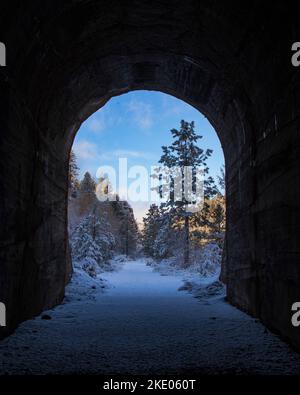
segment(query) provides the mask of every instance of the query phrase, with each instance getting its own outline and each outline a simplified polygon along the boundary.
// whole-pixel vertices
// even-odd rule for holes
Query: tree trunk
[[[188,267],[189,265],[189,241],[190,243],[189,234],[189,218],[187,215],[185,218],[184,230],[185,232],[184,249],[184,267]]]

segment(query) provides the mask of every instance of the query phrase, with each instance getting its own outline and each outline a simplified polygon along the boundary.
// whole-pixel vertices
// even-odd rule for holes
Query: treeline
[[[98,200],[96,194],[96,188],[102,187],[103,179],[94,180],[88,171],[86,172],[82,180],[77,179],[79,171],[76,161],[76,155],[72,152],[70,157],[69,172],[69,211],[68,215],[70,224],[69,229],[69,237],[73,266],[79,267],[86,271],[89,275],[94,276],[100,271],[105,270],[110,270],[110,265],[109,260],[116,254],[123,254],[129,257],[133,257],[136,253],[139,234],[133,211],[127,201],[121,201],[117,195],[114,201],[107,199]]]

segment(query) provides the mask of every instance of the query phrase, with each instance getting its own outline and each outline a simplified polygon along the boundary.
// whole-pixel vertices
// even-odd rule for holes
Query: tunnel
[[[1,232],[0,267],[0,301],[6,304],[7,326],[0,328],[0,337],[7,336],[23,321],[61,302],[64,296],[64,289],[72,273],[67,234],[67,187],[69,154],[74,137],[82,122],[114,96],[134,90],[155,90],[170,94],[192,105],[207,117],[217,132],[224,151],[226,167],[227,221],[225,255],[222,276],[227,285],[227,298],[230,303],[261,320],[266,326],[299,349],[300,345],[300,330],[291,325],[291,306],[300,299],[300,255],[299,251],[300,215],[300,163],[299,159],[300,93],[299,69],[291,64],[291,46],[300,36],[300,29],[297,17],[282,1],[274,1],[270,7],[266,1],[220,2],[204,0],[166,1],[45,0],[28,2],[4,1],[0,7],[0,40],[6,46],[6,67],[0,67],[0,118],[1,122],[0,145],[0,204]]]

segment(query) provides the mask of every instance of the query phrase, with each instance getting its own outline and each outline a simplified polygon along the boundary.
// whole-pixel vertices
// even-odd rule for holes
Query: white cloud
[[[94,132],[98,132],[103,130],[104,129],[104,125],[103,122],[102,122],[98,119],[93,119],[92,121],[91,119],[89,126],[90,130],[92,130]]]
[[[95,133],[95,134],[107,131],[111,128],[115,127],[118,125],[122,124],[123,120],[123,118],[120,113],[112,112],[110,108],[104,107],[97,111],[87,119],[85,124],[86,124],[87,129]]]
[[[98,158],[102,160],[100,161],[122,158],[135,158],[146,159],[150,159],[154,156],[151,153],[142,151],[130,150],[122,149],[118,149],[116,150],[110,151],[103,153]]]
[[[113,151],[113,156],[117,157],[121,157],[130,158],[128,157],[135,158],[148,158],[149,156],[149,154],[145,152],[141,151],[125,150],[117,150]]]
[[[73,149],[73,150],[78,159],[89,160],[94,160],[99,158],[99,155],[97,149],[97,145],[86,140],[83,140],[74,142]]]
[[[86,121],[86,125],[87,129],[91,130],[92,132],[97,133],[101,132],[105,129],[106,125],[106,120],[105,115],[103,110],[99,111],[98,111],[89,117]]]
[[[153,113],[152,106],[149,104],[142,101],[139,101],[135,99],[134,99],[129,102],[128,106],[128,110],[132,113],[134,122],[142,129],[150,129],[153,124]]]
[[[164,95],[162,98],[162,102],[163,114],[165,117],[174,116],[181,117],[183,120],[186,114],[189,113],[192,108],[186,103],[173,97],[168,95]]]

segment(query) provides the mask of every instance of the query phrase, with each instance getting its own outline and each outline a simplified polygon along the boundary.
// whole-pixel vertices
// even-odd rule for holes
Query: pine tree
[[[120,196],[116,195],[116,200],[111,203],[117,217],[120,223],[118,232],[120,236],[120,246],[121,252],[127,256],[134,256],[136,252],[139,235],[138,227],[134,215],[133,210],[127,201],[120,201],[119,197]]]
[[[221,205],[218,203],[216,206],[216,207],[212,214],[212,226],[215,232],[220,233],[222,232],[225,220],[225,214],[223,209]]]
[[[123,202],[122,209],[120,216],[121,224],[119,229],[121,237],[121,241],[123,252],[126,256],[131,256],[135,254],[137,246],[138,230],[136,222],[134,217],[133,210],[127,202]]]
[[[90,275],[94,277],[99,269],[112,257],[112,253],[115,246],[115,239],[111,231],[109,222],[106,217],[102,216],[102,217],[97,216],[94,209],[94,212],[83,219],[79,225],[76,228],[71,236],[70,241],[73,262],[81,267]]]
[[[80,192],[87,193],[95,193],[96,184],[89,172],[84,173],[84,177],[80,184]]]
[[[159,208],[156,204],[152,204],[149,209],[146,215],[143,219],[143,230],[142,239],[143,249],[146,256],[154,257],[155,253],[154,248],[155,243],[159,229],[159,225],[160,213]]]
[[[219,191],[221,194],[225,194],[225,166],[223,165],[220,169],[220,175],[217,176],[218,180],[218,183],[220,187],[221,191]],[[223,190],[223,193],[222,192]]]
[[[69,186],[68,184],[70,194],[75,197],[76,193],[79,188],[79,179],[78,181],[79,168],[77,164],[77,159],[75,154],[72,149],[70,153],[69,164]]]
[[[207,159],[211,156],[212,152],[210,149],[204,150],[197,145],[198,140],[203,137],[195,133],[194,126],[194,122],[189,123],[182,119],[179,130],[175,129],[171,130],[172,136],[174,140],[171,146],[162,146],[163,154],[158,162],[171,171],[169,172],[171,190],[169,199],[164,205],[171,208],[184,222],[184,256],[183,263],[185,267],[189,265],[190,233],[190,221],[193,214],[187,210],[189,205],[197,203],[191,200],[191,195],[182,194],[182,200],[176,200],[175,191],[175,182],[176,174],[172,173],[175,169],[180,171],[181,187],[182,191],[189,190],[190,193],[195,191],[197,172],[197,167],[201,166],[205,175],[208,175]],[[212,195],[217,192],[212,177],[209,177],[204,180],[204,187],[207,195]],[[189,178],[186,172],[188,166],[192,171],[192,184],[188,189],[188,184]]]
[[[177,251],[181,244],[180,230],[176,226],[176,216],[172,209],[165,208],[162,204],[159,208],[156,204],[152,204],[143,220],[144,227],[142,233],[142,240],[143,250],[146,256],[152,257],[159,260],[167,258],[173,255],[175,251]]]
[[[208,241],[215,240],[220,246],[223,244],[225,228],[226,218],[225,198],[222,194],[218,193],[215,197],[206,199],[202,208],[195,216],[193,219],[193,235],[196,241],[204,241],[205,244]]]
[[[176,250],[178,250],[178,246],[182,245],[181,240],[181,233],[179,229],[175,227],[176,221],[176,215],[174,215],[173,210],[167,210],[163,207],[160,207],[159,212],[160,215],[158,221],[158,230],[155,241],[153,249],[154,252],[153,255],[155,259],[164,259],[169,257],[173,255]]]

